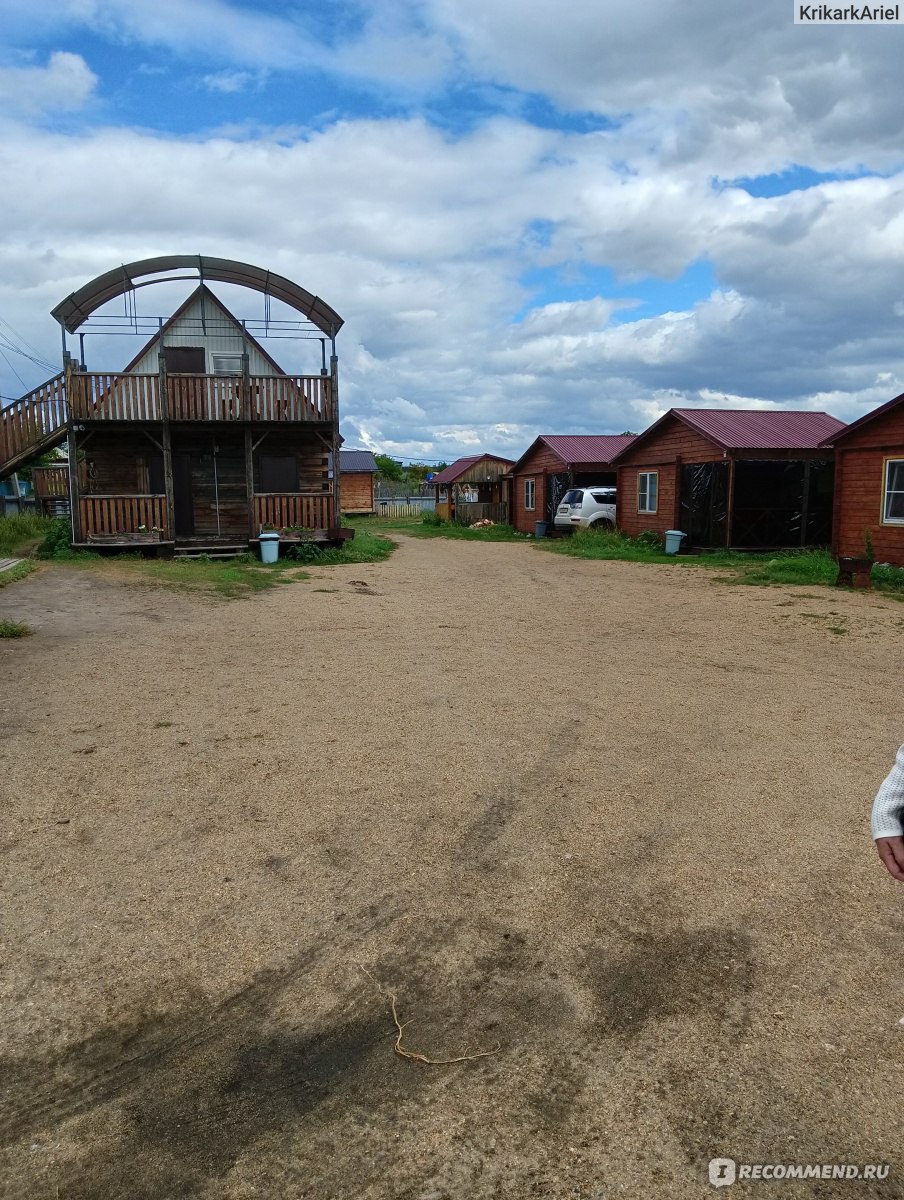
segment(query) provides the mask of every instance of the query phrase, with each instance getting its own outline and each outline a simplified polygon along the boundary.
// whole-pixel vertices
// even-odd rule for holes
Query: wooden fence
[[[166,382],[166,411],[172,421],[256,421],[281,422],[330,421],[333,414],[331,378],[322,376],[251,376],[246,387],[244,377],[202,374],[168,375]],[[160,421],[164,416],[159,375],[151,375],[74,372],[70,374],[70,403],[74,420]]]
[[[297,493],[271,494],[254,494],[254,519],[256,528],[269,525],[279,528],[291,528],[296,527],[313,529],[333,527],[334,522],[332,514],[333,504],[332,495],[320,493]]]

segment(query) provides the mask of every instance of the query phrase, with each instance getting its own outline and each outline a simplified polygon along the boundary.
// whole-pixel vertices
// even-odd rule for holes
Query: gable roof
[[[842,439],[848,434],[859,429],[874,420],[879,419],[904,403],[904,392],[864,415],[834,434],[826,437],[821,444],[829,446]]]
[[[635,435],[622,434],[620,435],[539,435],[514,465],[513,472],[529,456],[540,443],[546,444],[565,466],[584,465],[608,465],[622,451],[635,441]]]
[[[278,375],[285,375],[284,371],[258,341],[243,327],[241,323],[206,285],[202,284],[195,289],[161,327],[138,352],[124,369],[123,374],[131,371],[166,334],[174,325],[186,313],[199,297],[211,301],[224,317],[236,328],[237,332],[263,356]]]
[[[343,449],[339,451],[340,473],[377,473],[379,468],[371,451],[356,449]]]
[[[509,466],[515,465],[513,461],[497,455],[485,453],[460,458],[442,471],[435,475],[431,482],[435,484],[448,484],[454,482],[478,463],[484,460],[489,460]]]
[[[671,418],[677,419],[724,451],[816,449],[826,440],[845,428],[844,423],[827,413],[801,410],[678,409],[673,407],[636,438],[635,446],[650,440],[664,423]]]

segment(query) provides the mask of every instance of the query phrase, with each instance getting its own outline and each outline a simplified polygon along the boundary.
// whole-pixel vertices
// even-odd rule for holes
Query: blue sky
[[[151,0],[60,0],[46,10],[24,0],[0,0],[0,156],[7,187],[0,239],[0,394],[17,397],[59,360],[59,333],[48,312],[58,300],[100,272],[157,253],[200,253],[247,260],[289,276],[324,298],[346,318],[339,342],[345,439],[406,458],[447,458],[479,449],[519,454],[539,432],[610,432],[644,427],[671,405],[822,407],[849,421],[904,389],[904,119],[898,77],[903,27],[794,27],[790,3],[771,0],[749,9],[708,0],[609,0],[606,8],[581,0],[560,11],[532,0],[513,6],[500,0],[388,0],[380,5]],[[116,369],[118,347],[109,341],[89,346],[89,367]],[[138,298],[143,312],[156,314],[164,297],[149,289]]]

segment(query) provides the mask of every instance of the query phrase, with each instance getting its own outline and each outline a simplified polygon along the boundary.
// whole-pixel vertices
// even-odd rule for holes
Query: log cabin
[[[577,486],[616,485],[616,472],[611,460],[634,440],[632,434],[615,435],[540,435],[511,469],[511,509],[513,526],[521,533],[534,533],[538,524],[552,524],[560,501],[567,491]]]
[[[832,540],[833,550],[838,557],[866,558],[896,566],[904,566],[904,394],[900,394],[826,439],[826,445],[835,452],[835,491]]]
[[[686,547],[760,550],[829,545],[833,490],[833,453],[822,441],[844,429],[843,423],[825,412],[780,410],[671,409],[613,459],[618,473],[617,526],[630,537],[649,530],[661,535],[671,528],[686,533]]]
[[[460,458],[434,476],[435,513],[440,519],[469,525],[478,520],[489,520],[501,525],[508,523],[510,510],[508,474],[515,463],[511,460],[485,453]]]
[[[326,303],[284,277],[248,264],[201,256],[169,256],[132,263],[94,279],[57,305],[52,314],[62,328],[63,372],[0,412],[0,477],[56,445],[66,444],[69,463],[79,463],[78,471],[67,471],[73,546],[119,546],[153,542],[179,553],[246,549],[264,527],[285,529],[325,540],[340,540],[340,481],[331,464],[339,460],[338,369],[335,340],[343,321]],[[134,294],[140,286],[188,280],[197,286],[169,318],[155,318],[157,329],[125,367],[115,372],[88,371],[85,361],[85,334],[123,331],[133,335],[149,327],[150,318],[138,317]],[[319,347],[319,371],[303,375],[285,373],[258,337],[291,337]],[[264,294],[264,319],[256,322],[236,318],[209,285],[219,281]],[[126,314],[118,322],[102,311],[116,297],[125,297]],[[270,315],[272,299],[293,310],[292,321]],[[73,355],[70,340],[78,333],[78,353]]]

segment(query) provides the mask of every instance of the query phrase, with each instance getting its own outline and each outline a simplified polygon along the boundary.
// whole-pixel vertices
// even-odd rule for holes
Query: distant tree
[[[620,436],[638,436],[638,434],[634,431],[623,431]]]
[[[405,471],[401,463],[388,455],[377,453],[374,457],[380,472],[384,479],[396,482],[400,482],[404,479]]]

